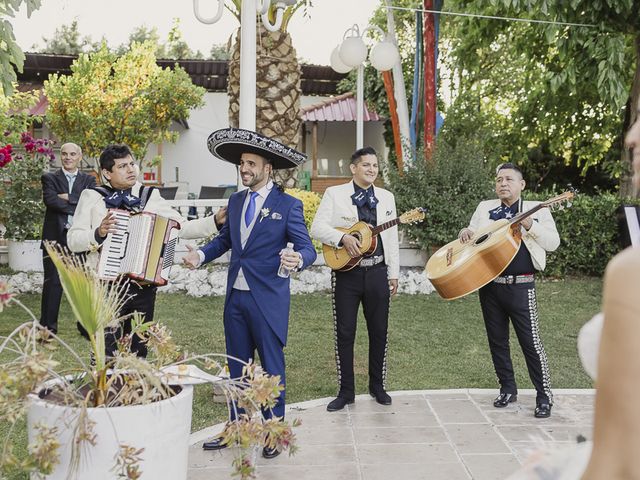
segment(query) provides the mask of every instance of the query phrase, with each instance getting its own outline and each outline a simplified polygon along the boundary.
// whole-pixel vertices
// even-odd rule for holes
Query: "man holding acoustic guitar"
[[[464,244],[474,242],[480,246],[491,234],[485,233],[477,238],[474,234],[480,230],[487,232],[486,227],[497,221],[514,218],[523,211],[537,210],[512,226],[522,239],[517,252],[506,268],[494,280],[487,283],[478,291],[493,363],[500,385],[500,393],[493,403],[495,408],[502,408],[517,400],[517,388],[510,354],[509,339],[509,319],[511,319],[526,361],[529,374],[537,392],[534,415],[537,419],[550,417],[553,402],[547,358],[539,333],[539,324],[534,276],[535,270],[543,270],[546,263],[546,252],[554,251],[559,245],[560,239],[552,216],[547,208],[540,208],[539,202],[522,201],[521,193],[525,186],[521,170],[513,163],[506,163],[498,167],[496,178],[496,199],[481,202],[473,215],[469,225],[459,233],[459,241]]]
[[[328,404],[327,411],[337,411],[354,402],[355,394],[354,365],[354,344],[359,306],[362,302],[369,338],[369,392],[379,404],[390,405],[392,400],[385,390],[388,318],[390,297],[397,292],[399,272],[399,250],[396,211],[395,199],[391,192],[373,185],[378,175],[379,169],[375,150],[369,146],[356,151],[352,156],[350,167],[353,177],[352,181],[342,185],[330,187],[325,191],[310,231],[311,236],[325,244],[325,262],[334,269],[332,273],[332,287],[336,359],[339,388],[338,397]],[[339,270],[331,264],[332,260],[339,260],[342,255],[346,257]],[[365,224],[363,229],[356,229],[358,222]],[[366,224],[374,227],[378,226],[379,233],[369,228]]]

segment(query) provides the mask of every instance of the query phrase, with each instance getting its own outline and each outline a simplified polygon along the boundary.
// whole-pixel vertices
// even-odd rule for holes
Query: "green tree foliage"
[[[215,44],[210,48],[209,58],[213,60],[229,60],[230,57],[229,52],[230,46],[227,44]]]
[[[44,53],[49,53],[63,55],[77,55],[99,49],[100,45],[92,41],[90,36],[82,36],[78,27],[78,21],[74,19],[70,25],[63,25],[57,28],[51,38],[43,37],[44,47],[38,50]]]
[[[193,51],[183,39],[180,29],[180,23],[178,18],[175,18],[171,29],[168,35],[168,40],[166,44],[166,58],[171,59],[202,59],[204,55],[199,51]]]
[[[71,67],[72,75],[66,76],[52,74],[45,83],[45,92],[49,100],[48,123],[58,138],[80,144],[87,156],[95,158],[108,143],[120,142],[128,144],[140,161],[144,156],[149,144],[177,140],[178,134],[169,130],[172,120],[188,118],[190,109],[203,105],[204,88],[194,86],[188,74],[179,67],[163,69],[157,65],[154,53],[156,46],[151,41],[143,44],[133,44],[132,48],[122,56],[118,56],[103,47],[97,52],[90,54],[81,54]]]
[[[14,17],[22,4],[26,4],[28,17],[41,6],[41,0],[0,0],[0,78],[2,93],[9,96],[13,91],[13,83],[17,80],[16,71],[22,72],[25,58],[24,54],[19,46],[17,45],[13,29],[8,17]]]
[[[630,0],[569,0],[565,2],[549,2],[545,0],[446,0],[445,11],[585,24],[590,26],[565,26],[441,15],[440,22],[439,110],[444,111],[445,121],[443,132],[447,142],[452,144],[462,135],[480,129],[487,132],[485,150],[491,166],[509,159],[521,164],[529,174],[530,186],[549,188],[560,181],[558,174],[589,191],[597,187],[609,189],[628,171],[628,162],[620,161],[623,134],[629,121],[629,111],[625,105],[636,101],[640,89],[638,59],[640,40],[639,4]],[[407,94],[411,99],[415,43],[415,15],[413,11],[394,10],[399,49],[401,54]],[[381,114],[389,110],[379,74],[371,67],[365,70],[365,97]],[[374,14],[370,22],[386,29],[386,10],[382,6]],[[340,85],[342,90],[355,90],[355,72]],[[416,8],[421,2],[401,0],[393,2],[394,6]],[[445,104],[441,99],[451,97],[452,103]]]
[[[27,131],[34,121],[39,119],[28,114],[29,109],[35,105],[39,98],[39,91],[35,90],[24,92],[16,91],[16,84],[12,85],[13,94],[7,96],[0,92],[0,134],[3,135],[1,144],[16,144],[20,141],[20,137],[23,132]]]
[[[155,53],[156,57],[160,59],[167,58],[166,49],[165,45],[161,41],[156,27],[149,28],[144,25],[142,25],[135,28],[129,36],[128,42],[119,46],[115,50],[118,55],[123,55],[132,47],[134,43],[142,43],[149,42],[153,43],[156,47]]]
[[[550,2],[543,0],[452,0],[446,4],[450,10],[484,14],[576,23],[586,26],[569,26],[459,17],[452,18],[444,24],[443,33],[450,45],[448,67],[457,72],[459,83],[458,97],[451,113],[456,117],[458,132],[480,124],[489,126],[495,133],[494,144],[503,152],[496,161],[507,159],[522,161],[527,156],[529,147],[545,145],[567,165],[577,165],[585,173],[593,165],[602,164],[605,171],[614,176],[620,176],[628,168],[619,161],[624,116],[623,109],[631,93],[637,56],[633,46],[640,32],[638,5],[631,0],[619,0]]]

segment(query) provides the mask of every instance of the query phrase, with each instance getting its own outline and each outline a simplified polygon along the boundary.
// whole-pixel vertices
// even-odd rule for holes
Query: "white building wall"
[[[174,124],[173,129],[181,135],[175,144],[167,143],[162,144],[162,156],[161,179],[163,183],[170,184],[177,181],[182,184],[182,190],[198,195],[201,186],[236,185],[237,181],[236,167],[212,156],[206,146],[207,137],[215,130],[228,127],[228,99],[225,92],[207,92],[204,99],[206,104],[201,108],[192,111],[188,121],[189,129]],[[320,122],[318,139],[319,157],[327,166],[325,175],[339,175],[338,165],[343,165],[343,174],[348,175],[348,165],[350,156],[355,149],[356,127],[355,122]],[[364,143],[372,146],[380,153],[379,158],[387,158],[382,134],[383,130],[382,122],[365,122]],[[308,106],[319,102],[323,98],[316,96],[302,96],[301,106]],[[307,122],[307,153],[311,158],[311,124]],[[152,145],[149,149],[146,159],[151,160],[158,152],[158,148]],[[304,170],[311,170],[311,160],[304,164]]]

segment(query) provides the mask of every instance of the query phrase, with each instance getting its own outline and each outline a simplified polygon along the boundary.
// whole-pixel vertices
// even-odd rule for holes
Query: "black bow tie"
[[[510,219],[516,216],[511,208],[506,206],[502,205],[489,211],[489,216],[491,220]]]
[[[356,192],[351,196],[353,204],[359,207],[363,207],[366,203],[371,209],[376,208],[378,201],[374,194],[373,187],[366,190],[362,189]]]
[[[137,208],[140,204],[140,198],[131,195],[130,191],[115,191],[109,196],[104,198],[105,204],[107,208],[123,208],[127,210],[137,210]]]

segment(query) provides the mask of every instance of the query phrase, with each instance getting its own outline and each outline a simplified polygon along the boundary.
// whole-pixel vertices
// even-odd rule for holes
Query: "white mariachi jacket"
[[[311,237],[325,244],[334,246],[338,245],[344,233],[339,231],[335,227],[350,227],[359,221],[357,207],[353,204],[351,196],[355,193],[354,185],[351,181],[345,184],[327,188],[323,196],[317,211],[310,230]],[[388,278],[393,279],[399,279],[399,246],[397,225],[384,231],[379,234],[384,250],[385,262],[388,268]],[[377,213],[377,224],[380,225],[397,217],[395,201],[393,194],[387,190],[374,186],[374,192],[378,202],[376,209]]]
[[[533,223],[529,231],[521,227],[522,235],[522,239],[531,255],[534,267],[538,270],[544,270],[546,263],[546,252],[551,252],[556,250],[560,243],[559,235],[553,218],[548,208],[542,208],[531,216]],[[491,224],[494,220],[490,219],[489,212],[499,207],[502,203],[499,199],[494,199],[481,202],[476,209],[467,228],[471,229],[474,232]],[[523,201],[522,210],[527,211],[539,204],[541,202],[533,201]]]
[[[69,249],[73,252],[91,252],[88,256],[88,265],[93,267],[97,266],[99,245],[95,238],[95,231],[101,223],[107,212],[103,196],[95,190],[87,189],[82,192],[77,205],[73,223],[67,235],[67,242]],[[161,197],[159,192],[156,188],[150,196],[144,208],[145,211],[175,220],[180,223],[179,238],[190,239],[208,237],[217,231],[213,215],[190,221],[184,218]],[[138,197],[143,184],[137,182],[131,189],[133,195]]]

